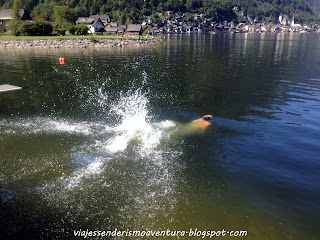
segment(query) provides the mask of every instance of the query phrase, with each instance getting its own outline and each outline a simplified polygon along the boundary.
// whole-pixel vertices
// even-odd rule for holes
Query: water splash
[[[178,181],[177,172],[181,171],[181,165],[178,160],[181,153],[179,146],[170,147],[168,143],[172,132],[177,126],[172,120],[159,121],[153,116],[147,95],[140,89],[120,93],[116,101],[114,96],[110,97],[104,85],[100,88],[96,90],[96,96],[93,103],[89,100],[87,104],[94,104],[94,108],[102,108],[107,118],[94,121],[82,121],[78,120],[47,117],[39,117],[27,119],[13,119],[0,122],[0,129],[5,131],[6,135],[26,135],[32,138],[45,135],[53,135],[63,138],[67,137],[69,146],[66,153],[56,152],[56,157],[61,163],[61,169],[49,180],[42,181],[41,185],[37,188],[47,205],[70,213],[74,222],[82,213],[90,220],[98,218],[114,226],[120,224],[133,227],[137,222],[131,223],[132,219],[136,219],[146,227],[153,223],[150,220],[158,216],[166,217],[177,202],[175,191]],[[108,220],[109,206],[113,206],[112,210],[119,213]],[[102,205],[92,204],[92,201],[106,203]],[[49,166],[54,166],[54,162],[50,162]],[[38,161],[45,162],[44,158]],[[106,228],[110,225],[101,225]],[[77,140],[73,142],[75,135]]]
[[[119,151],[123,151],[127,148],[129,143],[133,141],[136,141],[140,143],[140,147],[141,153],[150,153],[151,149],[155,148],[160,145],[162,140],[168,139],[171,135],[165,130],[175,126],[175,122],[167,120],[157,123],[151,123],[152,118],[148,109],[148,99],[139,89],[133,92],[121,93],[119,98],[120,100],[111,106],[109,115],[110,114],[117,116],[120,120],[119,124],[112,129],[116,133],[115,137],[108,140],[105,147],[106,151],[112,154]],[[98,141],[98,145],[105,144]]]
[[[66,119],[43,117],[20,119],[4,120],[0,121],[0,128],[3,134],[18,134],[22,135],[33,134],[60,134],[64,133],[72,135],[80,135],[94,139],[94,144],[86,142],[85,151],[90,148],[96,151],[103,152],[109,154],[113,154],[117,152],[126,150],[129,144],[134,142],[139,145],[140,154],[145,154],[152,153],[152,150],[158,147],[163,142],[169,139],[171,133],[169,130],[174,128],[176,125],[173,121],[167,120],[159,122],[155,122],[149,110],[149,102],[147,97],[142,93],[141,89],[125,92],[121,92],[116,102],[110,103],[108,94],[103,91],[104,85],[97,92],[97,99],[96,103],[98,107],[103,108],[109,107],[105,114],[112,119],[111,123],[102,121],[79,121],[71,119]]]

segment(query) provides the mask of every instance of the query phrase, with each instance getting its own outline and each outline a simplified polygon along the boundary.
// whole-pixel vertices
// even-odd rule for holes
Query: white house
[[[89,29],[89,33],[101,32],[105,31],[104,29],[104,25],[101,20],[100,18],[95,19],[93,18],[79,17],[76,22],[76,25],[82,24],[86,25]]]

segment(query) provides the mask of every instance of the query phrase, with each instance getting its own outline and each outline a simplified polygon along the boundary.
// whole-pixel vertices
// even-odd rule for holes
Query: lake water
[[[196,228],[202,231],[248,231],[247,237],[219,237],[214,239],[280,239],[319,239],[320,195],[320,106],[320,34],[277,33],[263,34],[170,35],[160,46],[100,49],[0,49],[0,84],[7,83],[22,86],[23,90],[0,94],[0,239],[80,239],[73,234],[78,230],[154,230],[188,231]],[[188,123],[206,114],[213,114],[213,124],[204,132],[188,132]],[[157,239],[203,239],[187,236],[181,237],[163,237]],[[67,64],[59,65],[59,57],[65,57]],[[143,239],[138,237],[119,237],[111,239]]]

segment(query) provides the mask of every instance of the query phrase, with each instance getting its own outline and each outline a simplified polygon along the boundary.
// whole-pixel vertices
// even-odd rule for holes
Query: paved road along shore
[[[0,40],[0,48],[76,48],[99,47],[114,47],[133,46],[154,45],[159,44],[162,40],[154,39],[109,39],[97,38],[93,40],[82,38],[71,38],[67,39],[20,39]]]

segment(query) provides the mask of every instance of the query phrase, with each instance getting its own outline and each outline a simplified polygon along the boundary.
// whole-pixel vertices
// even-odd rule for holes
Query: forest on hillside
[[[276,22],[280,14],[286,15],[290,18],[294,17],[296,22],[305,23],[310,23],[319,22],[319,15],[316,10],[318,2],[314,0],[223,0],[0,0],[0,9],[7,9],[12,8],[14,1],[19,1],[20,7],[30,12],[33,19],[38,20],[50,19],[54,18],[54,6],[68,6],[72,11],[71,19],[75,20],[80,16],[87,16],[95,14],[106,14],[110,16],[112,21],[120,23],[137,23],[142,21],[146,16],[150,17],[156,22],[160,22],[161,14],[170,11],[185,15],[187,21],[193,21],[194,14],[201,13],[205,14],[207,18],[211,18],[214,21],[232,20],[237,22],[245,20],[242,16],[248,16],[253,19]],[[234,11],[234,7],[237,7],[238,11]]]

